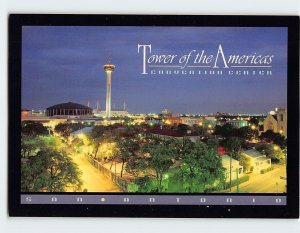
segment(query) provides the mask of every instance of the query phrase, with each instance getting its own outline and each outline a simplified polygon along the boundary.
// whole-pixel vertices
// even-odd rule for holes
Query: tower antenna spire
[[[108,64],[111,64],[112,62],[112,53],[110,50],[108,53]]]

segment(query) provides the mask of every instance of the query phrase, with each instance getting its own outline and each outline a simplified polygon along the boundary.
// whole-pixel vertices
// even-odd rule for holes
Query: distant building
[[[30,110],[26,109],[22,109],[21,112],[21,118],[22,120],[28,118],[30,113]]]
[[[261,153],[254,149],[250,149],[250,150],[243,151],[241,154],[245,156],[250,159],[250,168],[244,172],[252,172],[258,174],[262,171],[261,170],[268,168],[271,166],[271,159],[266,157],[266,155],[261,154]]]
[[[109,120],[103,119],[105,120],[99,120],[95,121],[94,125],[96,126],[103,125],[105,126],[110,125],[119,124],[123,124],[124,122],[124,120],[120,119],[107,119]]]
[[[90,116],[94,113],[92,113],[92,108],[76,103],[69,102],[67,103],[63,103],[52,106],[47,108],[46,111],[46,116]]]
[[[161,118],[149,117],[148,116],[145,120],[147,124],[151,125],[149,126],[153,125],[156,125],[161,124],[162,120]]]
[[[231,180],[234,180],[243,176],[244,175],[243,170],[243,166],[240,165],[238,160],[236,160],[232,158],[231,161]],[[230,180],[230,158],[229,156],[225,154],[226,155],[221,156],[222,160],[222,165],[224,169],[225,167],[225,174],[226,182],[229,182]],[[238,171],[238,175],[237,173]]]
[[[123,117],[128,116],[128,111],[126,110],[111,110],[110,113],[110,117]],[[106,117],[106,111],[95,111],[94,109],[93,113],[94,111],[94,116],[99,117]]]
[[[264,132],[268,131],[266,130],[271,130],[276,133],[279,133],[287,137],[287,109],[283,108],[276,108],[275,111],[273,111],[269,112],[263,123],[264,127]]]
[[[191,126],[197,125],[201,122],[203,121],[199,118],[187,117],[180,117],[181,121],[181,124],[185,124]]]
[[[248,122],[244,120],[230,120],[226,122],[228,123],[226,124],[229,124],[233,126],[235,128],[239,128],[243,127],[248,126]]]
[[[178,113],[170,113],[166,112],[163,114],[165,118],[179,118],[180,116],[180,114]]]
[[[22,109],[21,112],[21,119],[24,120],[25,120],[32,117],[45,117],[45,111],[39,110],[34,110]]]
[[[217,121],[216,117],[212,116],[206,116],[205,115],[204,120],[203,122],[205,127],[210,128],[214,128],[216,126],[217,122]]]
[[[200,141],[200,137],[191,133],[189,135],[188,133],[186,134],[182,132],[168,129],[159,129],[155,128],[157,129],[151,129],[146,132],[146,135],[151,135],[152,137],[156,137],[165,140],[172,139],[176,139],[181,140],[188,139],[192,141],[193,142],[198,142]]]

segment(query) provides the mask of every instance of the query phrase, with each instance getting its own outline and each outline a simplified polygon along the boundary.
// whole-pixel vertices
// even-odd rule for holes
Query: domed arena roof
[[[66,103],[57,104],[47,108],[47,109],[51,110],[52,109],[87,109],[91,110],[92,109],[84,105],[76,103],[70,102]]]

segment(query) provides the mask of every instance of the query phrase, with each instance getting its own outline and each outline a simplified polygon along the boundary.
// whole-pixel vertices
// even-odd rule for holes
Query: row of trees
[[[222,126],[218,125],[215,128],[214,133],[215,135],[219,135],[225,138],[234,137],[243,138],[241,139],[249,140],[253,139],[258,138],[258,130],[254,129],[250,128],[252,127],[247,126],[239,128],[235,128],[230,124],[226,124]]]
[[[283,149],[285,149],[287,146],[287,139],[282,135],[278,133],[276,133],[271,130],[266,130],[268,131],[264,132],[260,135],[260,139],[265,140],[263,141],[271,142],[279,146]]]
[[[163,184],[164,179],[169,179],[168,185],[177,184],[181,184],[181,192],[198,192],[200,187],[202,191],[209,187],[216,186],[224,183],[224,170],[222,166],[220,155],[217,152],[216,148],[210,148],[204,143],[193,143],[188,140],[184,142],[177,140],[168,140],[164,141],[157,138],[147,138],[139,137],[137,133],[132,137],[123,137],[128,134],[127,130],[120,133],[108,126],[95,126],[90,135],[90,141],[93,147],[93,157],[111,162],[111,164],[121,163],[121,170],[120,175],[122,178],[124,170],[135,177],[135,181],[139,186],[141,191],[155,191],[159,192],[168,191]],[[115,147],[109,157],[107,153],[98,153],[99,149],[102,145],[107,145],[110,143],[115,143]]]

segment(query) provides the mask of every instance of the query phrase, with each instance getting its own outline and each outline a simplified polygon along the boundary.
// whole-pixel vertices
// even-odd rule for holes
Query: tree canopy
[[[73,191],[79,190],[81,186],[80,173],[78,169],[76,164],[73,163],[71,158],[66,155],[65,153],[52,150],[40,150],[36,155],[29,157],[27,161],[21,164],[21,192],[39,192],[43,191],[48,192],[63,192],[68,190]]]
[[[220,183],[223,183],[224,179],[224,170],[222,166],[221,159],[220,155],[218,154],[216,150],[207,147],[207,145],[203,143],[195,143],[189,154],[185,155],[182,161],[182,164],[179,171],[177,175],[181,181],[185,183],[187,189],[186,192],[198,192],[200,188],[204,191],[206,187],[212,185],[216,180]]]
[[[258,130],[256,129],[251,129],[251,127],[247,126],[246,126],[239,128],[235,128],[231,125],[230,124],[226,124],[222,126],[217,125],[215,128],[214,134],[217,135],[219,135],[225,138],[234,137],[238,137],[246,140],[250,140],[258,137]]]
[[[84,125],[80,123],[73,123],[68,122],[64,123],[60,123],[55,126],[54,130],[58,133],[64,137],[66,137],[70,136],[70,133],[78,130],[84,127]]]
[[[278,145],[270,144],[263,144],[258,146],[257,145],[256,149],[270,158],[271,158],[272,161],[276,163],[281,162],[285,162],[285,155],[283,151]]]
[[[278,133],[276,133],[271,130],[267,130],[266,132],[261,133],[260,138],[263,139],[271,141],[275,144],[279,145],[281,148],[285,148],[287,146],[287,142],[284,136]]]
[[[21,126],[21,133],[26,136],[30,136],[45,135],[49,134],[49,129],[42,124],[38,122],[30,121],[25,121],[27,122],[23,122]]]

